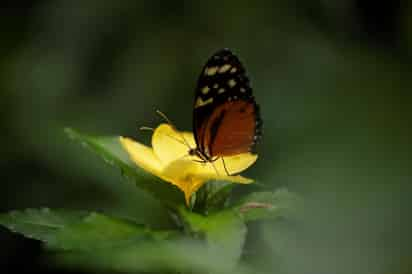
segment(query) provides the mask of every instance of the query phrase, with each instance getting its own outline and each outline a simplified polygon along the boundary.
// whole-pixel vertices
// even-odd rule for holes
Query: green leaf
[[[126,242],[147,239],[160,240],[172,237],[174,236],[173,232],[163,231],[153,231],[143,226],[128,220],[110,217],[99,213],[91,212],[72,211],[60,209],[28,209],[23,211],[15,211],[5,214],[0,214],[0,223],[14,232],[20,233],[27,237],[39,240],[45,242],[47,248],[65,250],[93,250],[116,246]]]
[[[233,209],[241,215],[245,221],[252,221],[262,219],[275,219],[281,217],[296,217],[302,207],[302,199],[296,194],[284,189],[280,189],[274,192],[255,192],[250,194],[234,205]]]
[[[140,272],[149,273],[221,273],[227,274],[232,273],[241,274],[256,273],[251,271],[246,267],[242,265],[234,266],[227,263],[227,257],[223,250],[219,252],[213,252],[201,242],[187,239],[178,239],[180,240],[158,241],[142,241],[135,243],[131,242],[124,245],[108,249],[101,249],[90,252],[72,253],[59,254],[57,258],[57,262],[76,267],[80,266],[95,271],[134,273]]]
[[[204,237],[208,244],[211,253],[225,254],[226,264],[234,266],[240,258],[245,240],[247,231],[246,226],[242,220],[234,210],[226,210],[207,216],[202,215],[191,212],[182,206],[179,212],[183,222],[188,230],[198,236]]]
[[[0,224],[1,224],[14,232],[22,234],[26,237],[35,239],[50,243],[54,243],[57,241],[55,237],[58,230],[77,222],[86,216],[89,213],[77,211],[76,212],[64,210],[51,210],[47,208],[43,208],[41,209],[27,209],[23,211],[14,211],[4,214],[0,214]]]
[[[146,227],[127,220],[117,219],[96,213],[90,213],[79,222],[66,227],[56,233],[56,244],[55,248],[71,250],[92,250],[104,248],[109,248],[121,245],[125,242],[149,239],[160,239],[167,238],[174,234],[171,232],[156,232],[152,231]]]
[[[75,131],[75,130],[69,128],[65,130],[69,137],[87,147],[110,164],[120,169],[122,175],[136,184],[136,186],[146,191],[163,203],[168,206],[174,208],[184,202],[184,197],[182,192],[175,186],[165,182],[135,165],[129,158],[126,152],[122,148],[118,136],[106,137],[98,137],[85,135]]]
[[[233,188],[235,184],[223,181],[211,180],[205,184],[197,191],[196,196],[196,203],[193,211],[202,213],[207,214],[223,209],[227,206],[230,195]]]
[[[231,193],[235,185],[234,183],[222,182],[223,181],[219,181],[210,183],[213,184],[213,188],[211,189],[207,199],[206,207],[208,211],[212,211],[217,210],[224,208],[227,204]]]

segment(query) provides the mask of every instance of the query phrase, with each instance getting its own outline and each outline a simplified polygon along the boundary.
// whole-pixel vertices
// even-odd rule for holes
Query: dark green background
[[[274,273],[409,273],[411,256],[411,132],[411,96],[412,8],[407,2],[389,1],[385,4],[369,1],[162,1],[57,1],[5,4],[0,8],[0,102],[1,182],[0,211],[41,206],[92,209],[129,216],[157,227],[170,226],[170,220],[157,201],[122,181],[119,173],[64,136],[62,129],[67,126],[98,135],[128,135],[148,143],[150,134],[137,131],[140,126],[156,126],[161,121],[154,111],[160,108],[180,129],[191,130],[192,105],[197,76],[209,55],[223,47],[231,48],[247,67],[264,122],[263,144],[259,149],[259,161],[246,173],[261,182],[257,189],[271,190],[283,186],[301,194],[306,200],[304,220],[296,223],[277,223],[251,226],[245,258]],[[3,273],[23,269],[29,272],[54,270],[44,263],[41,245],[0,228],[0,266]]]

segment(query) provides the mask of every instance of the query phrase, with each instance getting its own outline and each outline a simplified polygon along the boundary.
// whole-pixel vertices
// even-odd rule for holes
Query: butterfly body
[[[211,56],[202,69],[198,79],[195,95],[193,114],[193,128],[196,144],[196,148],[190,149],[189,154],[198,156],[204,162],[212,162],[221,157],[235,155],[248,152],[255,153],[255,148],[261,137],[262,129],[259,107],[252,94],[252,89],[244,67],[236,56],[228,49],[222,49]]]

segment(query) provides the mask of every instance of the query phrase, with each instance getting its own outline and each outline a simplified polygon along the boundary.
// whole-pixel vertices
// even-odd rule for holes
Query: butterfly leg
[[[216,161],[217,157],[215,160],[211,160],[210,162],[215,171],[217,176],[219,176],[218,170],[217,169],[215,165],[214,166],[214,161]]]
[[[222,159],[223,166],[227,175],[230,176],[230,173],[228,171],[223,157],[221,157]]]
[[[216,167],[214,164],[214,162],[215,162],[221,157],[217,157],[215,158],[210,160],[210,162],[213,166],[215,170],[217,175],[219,175]],[[220,158],[222,159],[224,168],[227,175],[230,176],[230,175],[226,167],[223,157]]]
[[[198,156],[202,159],[199,160],[193,159],[194,162],[201,163],[210,163],[214,169],[216,173],[217,176],[219,176],[219,173],[215,165],[214,166],[214,162],[218,160],[220,158],[218,157],[217,157],[213,159],[204,159],[200,156]]]
[[[199,160],[193,159],[192,161],[199,163],[203,163],[203,164],[207,162],[203,160]]]

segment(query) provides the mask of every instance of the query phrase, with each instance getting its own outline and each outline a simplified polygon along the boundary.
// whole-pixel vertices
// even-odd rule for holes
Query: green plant
[[[164,177],[162,172],[153,172],[148,165],[138,166],[133,158],[118,136],[106,137],[89,136],[66,128],[66,132],[70,138],[82,144],[98,155],[113,167],[119,168],[124,177],[157,199],[168,209],[176,224],[175,229],[169,230],[155,229],[135,221],[99,212],[80,211],[68,209],[55,209],[43,208],[9,212],[0,215],[0,223],[11,230],[42,242],[49,255],[57,262],[65,265],[85,268],[133,272],[138,271],[150,272],[155,271],[163,271],[185,273],[254,273],[253,268],[240,261],[247,233],[248,222],[292,216],[295,212],[301,200],[296,195],[282,188],[273,192],[252,192],[235,201],[229,199],[235,182],[245,183],[246,178],[235,176],[226,176],[205,175],[203,167],[192,173],[184,171],[179,161],[175,170]],[[184,185],[195,181],[199,183],[198,187],[187,192]]]

